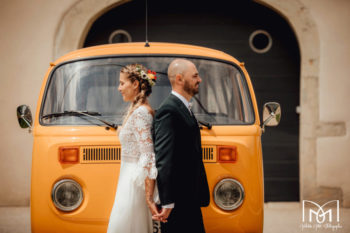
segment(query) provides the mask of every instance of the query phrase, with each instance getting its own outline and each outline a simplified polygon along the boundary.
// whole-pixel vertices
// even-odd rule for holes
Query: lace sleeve
[[[147,109],[137,109],[134,116],[133,122],[134,134],[137,141],[137,145],[139,149],[140,155],[135,173],[134,179],[137,185],[144,187],[144,181],[147,177],[150,179],[156,179],[157,175],[157,170],[155,164],[155,157],[154,148],[151,131],[152,124],[153,118],[151,114],[149,113]]]

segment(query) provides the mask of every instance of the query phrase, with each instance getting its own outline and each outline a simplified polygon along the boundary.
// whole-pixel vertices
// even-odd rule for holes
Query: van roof
[[[145,47],[145,42],[138,42],[136,43],[127,43],[111,44],[95,46],[85,48],[73,51],[61,57],[54,62],[55,65],[66,61],[90,57],[94,57],[110,55],[143,54],[161,54],[184,55],[199,56],[208,57],[230,61],[239,64],[239,61],[231,56],[221,51],[199,46],[195,46],[191,45],[174,43],[165,43],[153,42],[149,43],[150,47]]]

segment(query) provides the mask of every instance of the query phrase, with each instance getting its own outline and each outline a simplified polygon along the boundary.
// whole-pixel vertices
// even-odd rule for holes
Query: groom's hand
[[[154,220],[160,221],[164,223],[167,222],[167,218],[168,218],[172,210],[172,208],[162,208],[159,214],[153,215],[152,218]]]

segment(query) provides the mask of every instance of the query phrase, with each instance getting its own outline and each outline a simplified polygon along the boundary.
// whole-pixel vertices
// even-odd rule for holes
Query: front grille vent
[[[119,146],[81,146],[80,149],[80,159],[81,163],[120,163],[121,157],[121,147]],[[217,161],[216,150],[216,146],[204,145],[206,146],[202,146],[202,156],[203,162],[208,163],[214,163]]]
[[[202,156],[203,162],[210,163],[210,162],[215,163],[217,159],[216,158],[216,146],[210,146],[204,145],[206,146],[202,146]]]
[[[119,146],[84,146],[80,147],[80,159],[81,163],[120,163],[121,157],[121,147]]]

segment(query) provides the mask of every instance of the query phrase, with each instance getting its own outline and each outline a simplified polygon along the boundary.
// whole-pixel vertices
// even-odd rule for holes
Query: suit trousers
[[[166,223],[161,223],[161,232],[164,233],[205,233],[205,229],[204,227],[202,215],[200,207],[196,208],[188,209],[190,208],[178,208],[176,205],[175,207],[168,218],[168,222]]]

